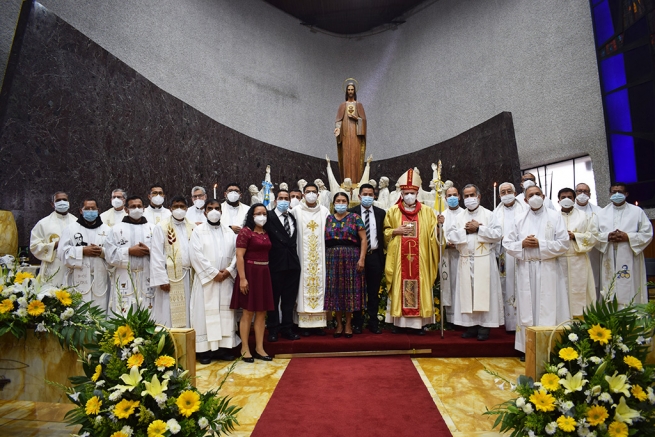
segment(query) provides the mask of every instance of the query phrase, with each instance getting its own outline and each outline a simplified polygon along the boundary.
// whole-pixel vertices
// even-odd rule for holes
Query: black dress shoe
[[[382,329],[377,326],[370,326],[370,324],[368,328],[371,333],[376,334],[382,334]]]
[[[276,332],[269,332],[267,340],[269,341],[267,342],[277,342],[278,340],[278,333]]]
[[[519,358],[520,362],[525,362],[525,355],[523,355]]]
[[[461,337],[464,338],[476,338],[478,335],[478,326],[468,327],[467,329],[462,335]]]
[[[299,335],[292,331],[288,331],[286,332],[282,332],[280,335],[284,338],[290,340],[299,340],[301,337]]]
[[[196,357],[200,364],[207,365],[211,363],[212,359],[211,355],[208,351],[203,353],[198,353],[197,352]]]
[[[325,336],[326,334],[326,332],[321,328],[315,328],[314,333],[317,336]]]
[[[212,358],[217,360],[226,361],[233,361],[236,357],[228,350],[230,349],[224,349],[220,348],[216,351],[212,352]]]
[[[404,329],[396,326],[394,326],[396,325],[392,326],[391,331],[393,334],[400,334],[404,333]]]
[[[362,334],[362,327],[360,326],[353,325],[352,329],[352,333],[355,334]]]
[[[242,361],[248,363],[254,363],[254,358],[253,356],[249,357],[244,357],[246,356],[242,357]]]
[[[301,331],[301,335],[304,337],[309,337],[311,335],[311,331],[308,329],[304,329]]]
[[[258,359],[264,361],[272,361],[272,357],[268,356],[269,355],[263,356],[261,355],[255,351],[252,353],[253,358]]]
[[[423,329],[413,329],[414,334],[419,336],[423,336],[426,335],[425,330]]]
[[[343,331],[339,332],[334,332],[333,335],[334,338],[339,338],[343,335]]]
[[[484,341],[488,340],[490,331],[490,330],[491,329],[482,327],[478,329],[477,340],[480,341]]]
[[[348,338],[352,338],[353,337],[353,333],[345,333],[344,331],[344,337],[350,339]]]

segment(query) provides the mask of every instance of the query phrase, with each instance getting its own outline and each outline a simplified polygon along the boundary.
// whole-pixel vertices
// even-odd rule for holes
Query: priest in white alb
[[[198,226],[192,234],[190,244],[190,258],[195,274],[193,282],[191,300],[191,326],[196,332],[196,354],[201,364],[209,364],[213,358],[230,359],[228,350],[239,345],[242,341],[236,334],[237,327],[235,313],[230,307],[236,273],[236,236],[232,230],[222,223],[220,203],[216,199],[208,201],[205,205],[206,222]]]
[[[525,192],[525,200],[530,208],[517,218],[512,228],[505,236],[502,243],[508,254],[516,259],[517,280],[516,297],[518,322],[515,339],[515,349],[525,353],[526,328],[530,326],[555,326],[570,319],[570,314],[565,285],[556,259],[567,252],[570,245],[568,232],[560,213],[544,205],[544,195],[539,187],[531,186]]]
[[[30,240],[30,250],[35,257],[41,261],[40,272],[39,274],[42,280],[47,281],[56,286],[64,285],[65,268],[57,255],[60,239],[65,228],[66,228],[78,219],[69,213],[69,201],[67,193],[61,191],[54,194],[52,204],[54,210],[51,214],[39,221],[31,231]]]
[[[620,305],[625,306],[632,302],[639,304],[648,302],[647,278],[643,251],[651,242],[653,235],[653,229],[650,221],[642,209],[634,205],[627,203],[626,199],[629,194],[625,183],[613,183],[610,189],[610,197],[611,203],[603,209],[599,216],[599,248],[602,254],[601,263],[601,292],[605,294],[613,287],[612,293],[616,295]]]
[[[462,189],[466,210],[457,216],[446,230],[448,240],[452,242],[460,253],[457,276],[457,285],[453,294],[453,324],[468,328],[462,338],[477,338],[478,342],[489,339],[490,328],[504,325],[504,318],[501,283],[495,256],[495,246],[502,240],[502,229],[495,219],[493,212],[480,205],[481,196],[478,186],[469,183]]]
[[[597,205],[590,202],[591,191],[589,185],[585,183],[577,183],[575,190],[576,195],[574,208],[582,211],[592,218],[596,230],[598,233],[599,225],[599,218],[602,208]],[[600,298],[600,286],[601,254],[599,248],[599,242],[597,241],[595,246],[588,254],[593,274],[596,295],[596,299]]]
[[[246,215],[250,207],[240,201],[241,199],[241,188],[235,181],[227,185],[224,193],[226,201],[221,204],[222,216],[221,222],[222,222],[224,226],[228,226],[237,235],[245,222]]]
[[[165,201],[165,193],[161,184],[157,183],[151,187],[148,195],[149,205],[144,210],[143,216],[145,217],[147,221],[153,225],[157,225],[161,221],[165,220],[171,216],[171,211],[167,208],[163,206]]]
[[[205,209],[205,204],[207,200],[207,196],[205,188],[200,186],[194,186],[191,191],[192,203],[189,207],[186,214],[186,218],[192,223],[196,225],[196,226],[206,222]]]
[[[447,316],[446,319],[451,324],[453,319],[452,294],[457,284],[457,274],[459,259],[459,252],[453,243],[447,240],[446,231],[455,221],[456,219],[464,210],[460,205],[460,195],[456,187],[451,186],[446,189],[445,195],[446,197],[447,208],[438,216],[439,232],[443,232],[443,237],[439,234],[443,248],[442,257],[440,261],[440,280],[441,300]]]
[[[127,212],[125,206],[126,195],[124,189],[117,188],[112,191],[111,198],[111,203],[112,207],[101,214],[100,217],[103,223],[110,227],[112,227],[117,223],[121,222],[123,218],[127,215]]]

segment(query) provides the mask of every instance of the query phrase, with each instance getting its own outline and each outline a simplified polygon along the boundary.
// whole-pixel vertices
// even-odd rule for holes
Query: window
[[[584,183],[588,185],[591,191],[590,200],[591,204],[597,204],[596,190],[593,170],[591,158],[588,155],[565,161],[558,162],[537,167],[523,170],[522,173],[531,173],[535,175],[537,185],[541,187],[546,197],[550,198],[557,205],[557,194],[560,189],[565,188],[570,188],[575,189],[575,185],[579,183]]]

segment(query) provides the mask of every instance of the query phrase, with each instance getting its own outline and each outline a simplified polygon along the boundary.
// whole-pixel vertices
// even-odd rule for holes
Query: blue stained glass
[[[604,92],[609,92],[626,84],[626,75],[623,54],[619,54],[600,61],[601,77]]]
[[[627,89],[623,89],[612,93],[605,96],[605,100],[607,116],[609,123],[609,127],[611,131],[632,132],[632,126],[628,95]]]
[[[630,183],[637,182],[637,172],[635,160],[634,140],[631,136],[612,134],[610,137],[613,162],[614,172],[614,180]]]
[[[596,42],[597,48],[601,46],[614,35],[614,29],[609,5],[607,0],[604,0],[593,8],[593,18],[595,26],[596,38]]]

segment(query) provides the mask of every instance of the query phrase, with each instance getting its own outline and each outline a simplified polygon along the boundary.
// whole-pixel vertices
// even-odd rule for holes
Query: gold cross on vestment
[[[410,277],[412,277],[412,273],[411,266],[414,258],[416,254],[412,254],[412,248],[415,248],[417,244],[415,240],[410,240],[407,245],[408,249],[408,253],[407,253],[406,257],[409,262],[409,273]]]
[[[475,249],[480,251],[480,253],[483,253],[483,251],[486,247],[485,244],[487,243],[479,243],[478,247]]]
[[[318,228],[318,224],[313,220],[307,224],[307,227],[313,232]]]

